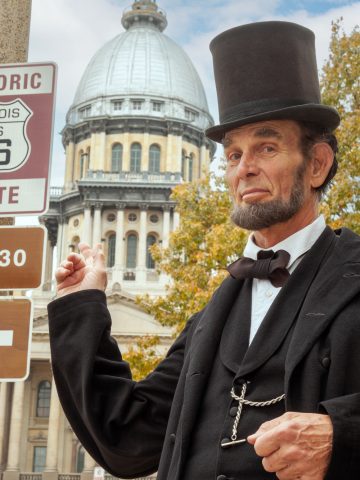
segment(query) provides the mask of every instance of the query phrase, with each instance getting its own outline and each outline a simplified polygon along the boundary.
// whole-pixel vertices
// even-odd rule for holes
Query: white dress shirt
[[[243,253],[244,256],[257,260],[257,253],[261,250],[272,250],[275,252],[279,250],[286,250],[290,255],[290,259],[287,268],[291,274],[298,265],[306,252],[310,249],[325,229],[326,225],[323,215],[321,215],[312,223],[272,247],[268,249],[262,249],[254,243],[253,233],[250,235]],[[251,326],[249,344],[252,341],[261,323],[275,298],[282,287],[274,287],[268,279],[253,279],[252,288]]]

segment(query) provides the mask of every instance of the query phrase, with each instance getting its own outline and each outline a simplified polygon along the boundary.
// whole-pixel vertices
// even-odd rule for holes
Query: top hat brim
[[[208,128],[205,132],[206,136],[212,140],[221,143],[226,133],[241,126],[262,121],[271,120],[290,120],[313,123],[329,131],[335,130],[340,125],[340,116],[335,108],[320,104],[303,104],[294,106],[269,110],[251,115],[241,116],[236,120],[222,123]]]

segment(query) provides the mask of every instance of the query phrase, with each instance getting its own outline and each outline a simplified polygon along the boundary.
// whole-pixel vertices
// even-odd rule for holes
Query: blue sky
[[[158,0],[159,7],[165,10],[168,20],[168,27],[165,32],[185,49],[196,67],[203,82],[208,99],[211,114],[217,121],[217,107],[210,53],[208,49],[209,41],[218,33],[234,26],[255,21],[270,20],[285,20],[297,22],[310,28],[315,32],[318,63],[320,68],[327,56],[330,36],[331,21],[343,16],[344,29],[349,32],[360,20],[360,1],[336,0],[313,1],[309,0],[250,0]],[[122,32],[121,19],[123,10],[131,5],[131,0],[75,0],[32,0],[32,15],[30,36],[29,61],[55,61],[59,67],[52,164],[52,185],[62,185],[65,158],[59,133],[65,124],[65,115],[73,100],[76,88],[87,64],[94,53],[107,41]]]

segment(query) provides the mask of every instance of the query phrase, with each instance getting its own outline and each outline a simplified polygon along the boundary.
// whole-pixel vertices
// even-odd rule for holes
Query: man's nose
[[[239,162],[236,168],[236,174],[238,178],[242,178],[242,179],[246,178],[250,176],[255,176],[259,173],[259,169],[256,160],[254,156],[251,152],[243,152],[243,153]]]

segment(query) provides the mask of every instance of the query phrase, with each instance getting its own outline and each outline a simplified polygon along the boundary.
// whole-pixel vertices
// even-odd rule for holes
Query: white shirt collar
[[[244,250],[243,255],[256,260],[257,258],[257,253],[261,250],[272,250],[275,252],[281,249],[287,251],[290,255],[290,259],[288,264],[288,268],[301,256],[307,252],[313,245],[325,229],[326,225],[323,215],[320,215],[315,221],[268,249],[262,249],[254,243],[253,234],[250,235]]]

